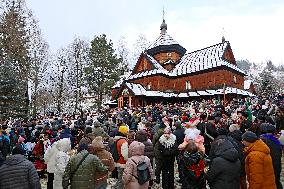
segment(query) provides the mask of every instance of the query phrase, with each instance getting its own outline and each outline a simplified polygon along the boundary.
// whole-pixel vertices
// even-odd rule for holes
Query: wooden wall
[[[157,90],[161,91],[172,90],[177,92],[181,92],[186,90],[186,81],[190,81],[192,89],[195,90],[199,90],[213,88],[223,88],[224,82],[228,86],[234,87],[242,89],[244,88],[244,77],[231,72],[226,70],[217,70],[219,71],[214,71],[207,73],[197,74],[199,75],[188,76],[177,78],[167,78],[163,76],[153,76],[137,79],[133,81],[130,82],[143,85],[147,90],[147,86],[151,81],[151,89],[149,90]],[[236,84],[234,81],[234,75],[236,78]]]

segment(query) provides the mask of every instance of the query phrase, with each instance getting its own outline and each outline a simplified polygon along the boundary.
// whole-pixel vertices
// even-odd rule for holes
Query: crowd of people
[[[39,115],[29,120],[20,119],[16,120],[0,120],[0,189],[7,189],[13,188],[22,189],[41,189],[40,178],[47,178],[47,189],[56,189],[104,189],[108,187],[108,178],[115,178],[116,183],[111,188],[124,189],[146,189],[158,184],[164,189],[175,189],[175,181],[184,189],[201,189],[209,187],[213,189],[227,188],[236,189],[282,189],[281,178],[281,160],[284,142],[284,105],[283,96],[280,95],[274,98],[250,97],[242,99],[233,99],[229,102],[224,104],[216,99],[196,100],[178,104],[155,104],[142,107],[107,108],[78,115],[61,114]],[[178,177],[174,172],[177,164]]]

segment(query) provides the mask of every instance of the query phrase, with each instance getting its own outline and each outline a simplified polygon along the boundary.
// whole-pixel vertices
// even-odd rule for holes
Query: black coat
[[[211,166],[205,176],[209,183],[211,189],[239,189],[240,187],[240,177],[241,165],[239,160],[238,157],[239,156],[237,151],[232,144],[232,143],[227,140],[221,138],[218,146],[215,150],[216,157],[213,160]]]
[[[182,166],[182,189],[193,189],[206,188],[206,184],[204,175],[205,161],[204,156],[202,153],[198,152],[190,154],[189,152],[185,152],[180,158]]]
[[[185,132],[184,128],[179,128],[175,130],[173,134],[176,136],[177,144],[179,145],[183,143],[184,141],[184,136],[185,138],[184,130]]]
[[[281,169],[282,163],[281,165],[282,150],[282,146],[277,138],[276,138],[271,134],[264,134],[260,136],[262,137],[261,138],[265,144],[269,147],[270,151],[270,153],[272,160],[274,171],[276,183],[278,188],[281,188],[279,187],[280,181],[280,177]]]
[[[39,178],[36,170],[32,162],[28,161],[23,155],[16,154],[9,157],[7,159],[0,168],[0,188],[3,189],[8,189],[12,188],[19,189],[40,189],[41,187]]]

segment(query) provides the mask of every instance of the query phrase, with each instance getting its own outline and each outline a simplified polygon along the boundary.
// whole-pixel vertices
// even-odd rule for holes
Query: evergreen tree
[[[96,95],[98,104],[100,106],[102,102],[104,95],[110,95],[111,88],[118,79],[119,74],[118,71],[118,66],[121,61],[122,60],[116,56],[112,41],[108,41],[105,34],[102,35],[96,36],[91,42],[91,46],[89,54],[89,63],[85,69],[85,71],[89,88],[94,95]]]
[[[2,12],[0,20],[0,62],[2,63],[0,72],[2,85],[1,88],[1,97],[0,102],[2,110],[4,116],[7,117],[23,116],[23,114],[28,114],[28,80],[29,68],[28,43],[28,39],[26,23],[27,15],[24,8],[25,4],[23,0],[13,1],[7,0]]]
[[[8,119],[10,117],[17,118],[22,117],[26,117],[27,109],[26,103],[27,99],[25,95],[26,95],[26,85],[25,81],[20,78],[19,72],[15,66],[9,61],[4,61],[0,66],[0,118]]]
[[[278,89],[278,84],[276,79],[273,75],[271,71],[272,70],[264,69],[259,75],[258,83],[259,83],[258,89],[260,93],[261,94],[265,96],[269,96]]]

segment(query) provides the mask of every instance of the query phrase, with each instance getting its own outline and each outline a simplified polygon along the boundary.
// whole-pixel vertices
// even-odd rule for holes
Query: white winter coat
[[[66,138],[59,140],[56,145],[58,152],[55,159],[55,168],[54,175],[53,188],[56,189],[63,189],[62,184],[62,177],[68,162],[70,157],[69,156],[67,153],[70,149],[71,147],[70,139],[69,138]]]
[[[53,145],[49,147],[46,151],[44,155],[44,160],[47,165],[47,172],[50,173],[54,173],[55,171],[55,162],[56,156],[58,153],[59,152],[56,146],[57,144],[57,142],[56,142],[52,144]]]

